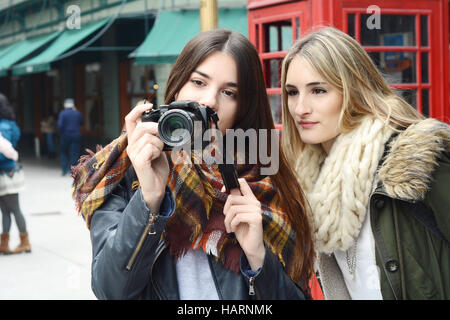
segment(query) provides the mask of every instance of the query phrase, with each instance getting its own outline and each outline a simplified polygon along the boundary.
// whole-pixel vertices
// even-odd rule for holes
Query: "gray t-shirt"
[[[181,300],[219,300],[216,287],[212,276],[211,271],[206,253],[202,250],[194,250],[190,249],[184,256],[177,260],[176,269],[180,299]]]

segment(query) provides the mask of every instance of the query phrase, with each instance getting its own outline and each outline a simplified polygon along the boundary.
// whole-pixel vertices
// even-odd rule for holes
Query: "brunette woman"
[[[141,113],[152,108],[151,104],[139,104],[125,117],[126,133],[93,157],[81,163],[75,175],[75,195],[90,229],[93,248],[92,285],[94,293],[101,299],[300,299],[310,298],[308,282],[312,274],[313,250],[310,231],[300,187],[282,152],[277,145],[270,147],[271,131],[274,127],[258,54],[248,39],[237,33],[225,30],[214,30],[199,34],[186,45],[174,65],[168,80],[165,100],[166,104],[179,100],[192,100],[215,111],[219,117],[218,129],[225,137],[227,129],[246,129],[266,130],[270,154],[278,154],[278,171],[272,176],[261,174],[262,164],[237,164],[240,186],[229,194],[224,192],[222,179],[217,166],[203,162],[174,163],[171,156],[166,156],[155,122],[141,122]],[[131,163],[130,169],[121,177]]]

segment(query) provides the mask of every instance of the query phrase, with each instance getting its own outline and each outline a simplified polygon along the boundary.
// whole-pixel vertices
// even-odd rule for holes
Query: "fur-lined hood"
[[[433,172],[438,164],[438,160],[442,152],[450,152],[450,126],[447,124],[434,119],[429,118],[412,125],[397,136],[390,144],[390,150],[385,160],[378,173],[378,178],[382,185],[384,190],[390,197],[410,201],[416,201],[423,200],[431,184]]]

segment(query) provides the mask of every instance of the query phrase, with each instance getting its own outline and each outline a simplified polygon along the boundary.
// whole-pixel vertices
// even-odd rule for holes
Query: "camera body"
[[[176,147],[182,147],[190,141],[192,147],[196,138],[202,140],[202,150],[208,144],[204,142],[202,138],[205,131],[210,128],[210,121],[213,120],[217,126],[218,118],[217,113],[207,106],[203,107],[198,102],[187,100],[173,101],[168,105],[163,105],[144,112],[141,117],[142,122],[158,122],[158,131],[160,138],[164,143],[163,151],[169,151]],[[219,167],[226,189],[229,190],[240,187],[238,180],[238,175],[234,164],[220,163]],[[198,130],[198,123],[201,127],[201,130]]]
[[[173,101],[168,105],[161,105],[150,110],[145,111],[142,115],[141,119],[144,123],[149,121],[158,123],[158,132],[161,139],[164,143],[163,151],[169,151],[176,147],[180,147],[190,142],[192,146],[195,138],[202,138],[205,131],[210,128],[210,120],[214,120],[217,115],[211,108],[201,106],[198,102],[187,100]],[[198,130],[200,125],[202,130]]]

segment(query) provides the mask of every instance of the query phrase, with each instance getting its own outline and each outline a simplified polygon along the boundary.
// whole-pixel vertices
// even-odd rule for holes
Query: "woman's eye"
[[[236,97],[236,93],[234,91],[228,90],[223,90],[223,93],[228,96],[234,98]]]
[[[194,85],[199,86],[200,86],[204,85],[203,81],[195,79],[192,79],[191,81]]]
[[[326,93],[327,91],[323,89],[319,88],[314,88],[312,91],[313,94],[319,94]]]
[[[294,96],[298,94],[298,90],[287,90],[287,95],[290,96]]]

